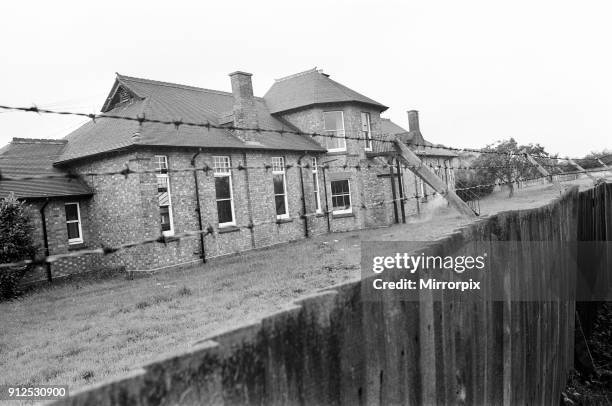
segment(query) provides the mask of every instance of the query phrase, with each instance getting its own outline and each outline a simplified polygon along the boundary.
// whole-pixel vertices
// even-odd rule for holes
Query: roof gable
[[[331,79],[325,74],[315,68],[311,70],[303,72],[277,80],[264,96],[267,106],[272,114],[320,104],[356,102],[369,105],[381,111],[387,110],[387,107]]]
[[[320,145],[308,137],[292,134],[283,135],[267,132],[252,135],[256,142],[245,143],[228,130],[216,128],[207,129],[183,125],[178,128],[163,124],[103,118],[99,118],[84,125],[64,138],[69,142],[56,163],[61,163],[93,155],[139,145],[156,146],[287,150],[310,151],[326,151]],[[171,83],[132,77],[117,74],[116,81],[104,107],[107,114],[136,118],[141,117],[162,120],[182,120],[183,122],[208,123],[219,125],[230,123],[234,100],[231,93]],[[263,99],[255,97],[260,128],[279,130],[297,130],[289,124],[281,121],[271,115]],[[128,103],[112,103],[121,88],[125,88],[134,96]]]

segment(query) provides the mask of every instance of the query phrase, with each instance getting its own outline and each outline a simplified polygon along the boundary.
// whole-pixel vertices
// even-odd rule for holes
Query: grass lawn
[[[433,239],[467,222],[445,207],[432,216],[388,228],[326,235],[275,247],[219,259],[188,270],[163,272],[132,280],[119,277],[104,280],[74,282],[31,293],[15,301],[0,303],[0,384],[68,384],[71,390],[126,372],[162,354],[186,347],[220,329],[238,324],[281,308],[293,299],[340,282],[359,277],[360,243],[362,239],[425,240]],[[560,194],[548,187],[520,192],[510,201],[500,194],[481,201],[483,215],[510,208],[526,208],[539,205]]]

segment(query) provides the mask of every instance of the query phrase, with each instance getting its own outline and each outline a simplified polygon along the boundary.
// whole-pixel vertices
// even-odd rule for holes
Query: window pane
[[[158,176],[157,179],[157,184],[158,192],[167,192],[168,188],[168,178],[165,176]]]
[[[338,149],[342,147],[341,143],[341,139],[337,138],[334,137],[338,136],[336,132],[327,132],[330,137],[326,137],[326,148],[330,150],[333,149]]]
[[[369,130],[369,113],[361,113],[362,129],[363,131],[368,132]]]
[[[217,202],[218,219],[220,224],[233,222],[233,218],[231,204],[231,200],[222,200]]]
[[[172,228],[170,226],[169,207],[165,206],[167,207],[160,207],[160,214],[161,230],[164,231],[168,231]]]
[[[155,156],[156,166],[159,173],[167,173],[168,166],[167,163],[167,157],[165,156]]]
[[[161,192],[163,193],[158,193],[158,204],[160,207],[163,206],[169,206],[170,203],[169,196],[168,192]]]
[[[333,196],[332,199],[333,209],[336,210],[340,210],[349,209],[350,207],[350,199],[349,195],[341,195],[337,196]]]
[[[276,213],[278,216],[287,214],[286,213],[285,200],[284,195],[279,195],[281,196],[275,196]]]
[[[339,196],[333,196],[332,199],[332,204],[334,209],[342,209],[342,198]]]
[[[229,174],[230,172],[230,158],[227,156],[215,156],[213,157],[213,161],[214,173],[217,174]]]
[[[348,180],[343,180],[339,181],[332,181],[331,183],[331,187],[332,195],[340,194],[345,193],[349,193],[349,191]]]
[[[351,205],[350,200],[350,194],[349,196],[348,194],[343,196],[343,203],[342,203],[344,208],[346,209],[350,208]]]
[[[230,186],[230,177],[226,176],[227,177],[216,177],[215,179],[216,199],[228,199],[231,197]]]
[[[275,172],[284,172],[285,170],[284,157],[272,157],[272,171]]]
[[[338,111],[332,112],[324,112],[324,130],[339,130],[343,129],[342,116],[342,112]]]
[[[73,222],[71,223],[67,223],[68,238],[71,239],[80,239],[79,226],[78,222]]]
[[[75,204],[66,204],[65,207],[66,217],[66,221],[71,221],[78,220],[78,212],[77,205]]]
[[[273,175],[274,189],[274,194],[276,195],[285,193],[284,186],[284,175],[280,174],[278,175]]]

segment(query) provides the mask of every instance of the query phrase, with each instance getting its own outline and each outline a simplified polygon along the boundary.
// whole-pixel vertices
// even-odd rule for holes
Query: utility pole
[[[587,171],[577,163],[573,160],[569,158],[567,158],[568,162],[575,167],[580,171],[585,173],[589,178],[595,182],[596,180],[597,179],[593,176]]]
[[[597,160],[602,166],[603,167],[605,168],[609,175],[612,174],[612,170],[611,172],[610,169],[603,161],[602,162],[600,158],[597,158]]]
[[[524,155],[527,160],[544,176],[548,178],[549,182],[553,183],[555,186],[560,187],[558,180],[555,180],[553,176],[543,167],[529,154],[524,150],[522,151]]]

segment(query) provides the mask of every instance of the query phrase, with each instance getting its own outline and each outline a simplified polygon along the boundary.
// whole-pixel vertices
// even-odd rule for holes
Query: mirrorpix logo
[[[394,270],[407,272],[407,276],[394,281],[387,281],[382,278],[375,278],[372,283],[374,289],[379,290],[393,289],[408,290],[456,290],[465,291],[481,289],[481,282],[479,278],[486,269],[488,253],[476,256],[468,255],[446,256],[432,256],[423,254],[415,255],[399,252],[391,256],[374,256],[372,262],[372,273],[379,275],[386,271]],[[441,279],[445,279],[444,272],[452,272],[458,276],[466,272],[479,272],[473,274],[474,278],[458,281],[441,280],[429,277],[422,277],[416,272],[437,271],[442,272]]]

